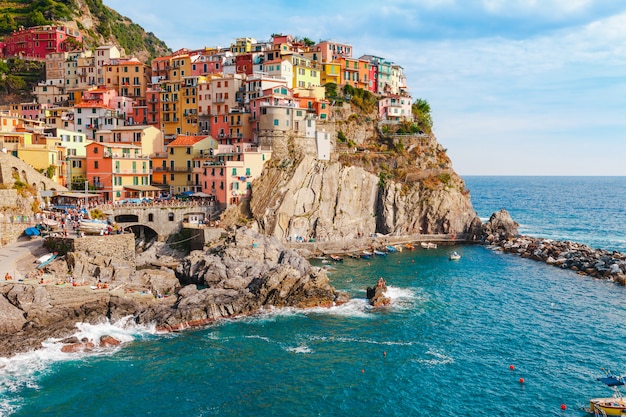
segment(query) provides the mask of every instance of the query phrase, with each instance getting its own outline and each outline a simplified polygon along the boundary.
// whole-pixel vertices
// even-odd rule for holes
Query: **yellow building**
[[[169,176],[167,183],[170,187],[170,191],[173,195],[188,191],[200,191],[200,180],[198,172],[194,172],[194,168],[200,168],[199,158],[204,155],[213,153],[218,146],[217,140],[210,136],[179,136],[166,147],[168,156],[167,161],[167,166],[158,168],[165,168],[165,172],[168,172]]]
[[[181,53],[171,57],[170,63],[167,67],[167,76],[163,80],[159,82],[161,106],[161,128],[166,137],[167,141],[171,138],[178,135],[188,135],[197,133],[198,129],[197,110],[197,77],[191,77],[191,59],[188,53]]]
[[[252,38],[237,38],[234,44],[231,44],[230,49],[233,54],[248,53],[253,50],[253,46],[257,43],[256,39]]]
[[[322,65],[321,80],[320,78],[321,85],[329,84],[330,83],[334,83],[340,86],[341,80],[341,65],[338,63],[324,63]]]
[[[65,148],[61,146],[61,143],[58,138],[47,138],[46,142],[41,144],[25,143],[17,145],[17,157],[37,170],[41,172],[46,176],[61,185],[66,186],[67,182],[67,172],[65,163],[66,153]]]
[[[291,56],[291,60],[293,67],[293,88],[307,88],[321,85],[321,72],[316,63],[311,59],[299,54],[294,54]]]

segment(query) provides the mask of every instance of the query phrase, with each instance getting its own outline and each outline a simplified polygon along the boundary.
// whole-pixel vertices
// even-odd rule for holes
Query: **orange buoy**
[[[515,369],[514,365],[510,365],[509,368],[510,370],[514,370]]]
[[[564,404],[561,404],[561,410],[566,410],[567,408],[568,407]]]
[[[363,373],[366,371],[363,369],[360,371]]]
[[[521,384],[525,383],[525,382],[524,378],[520,378],[519,381]]]

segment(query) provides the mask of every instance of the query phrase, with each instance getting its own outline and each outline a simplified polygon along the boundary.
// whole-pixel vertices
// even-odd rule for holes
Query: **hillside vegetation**
[[[22,26],[26,27],[58,23],[64,24],[79,30],[83,33],[86,46],[90,48],[104,44],[114,44],[124,49],[127,54],[137,56],[140,60],[148,62],[154,57],[164,55],[171,52],[167,45],[150,32],[145,32],[143,28],[120,14],[104,5],[101,0],[3,0],[0,4],[0,38],[8,34]]]

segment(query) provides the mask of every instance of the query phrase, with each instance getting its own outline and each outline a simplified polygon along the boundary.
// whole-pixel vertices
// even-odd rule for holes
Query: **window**
[[[174,221],[174,213],[170,212],[169,214],[168,212],[168,220],[170,221]]]
[[[279,126],[279,121],[278,119],[274,119],[273,122],[274,126]]]
[[[232,174],[233,176],[237,176],[237,168],[232,168]]]
[[[246,172],[245,175],[249,177],[250,175],[251,177],[251,168],[247,167],[249,168],[246,168]]]
[[[148,216],[148,220],[149,222],[153,222],[154,220],[154,215],[153,213],[149,213]]]
[[[98,161],[94,161],[94,169],[98,169]]]
[[[186,149],[186,154],[191,154],[191,149],[192,148],[188,147]]]
[[[96,147],[93,149],[93,153],[95,154],[100,153],[98,151],[100,150]]]

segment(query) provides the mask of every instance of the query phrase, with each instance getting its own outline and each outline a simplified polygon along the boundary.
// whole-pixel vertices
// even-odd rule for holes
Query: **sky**
[[[618,0],[403,0],[369,1],[285,0],[262,2],[246,0],[219,2],[208,0],[103,0],[105,4],[152,32],[172,49],[228,46],[238,37],[251,37],[261,41],[269,40],[272,33],[283,33],[315,41],[332,40],[352,45],[355,58],[367,54],[380,56],[403,67],[412,99],[426,99],[431,106],[435,135],[452,160],[455,171],[461,175],[543,175],[626,176],[626,2]]]

